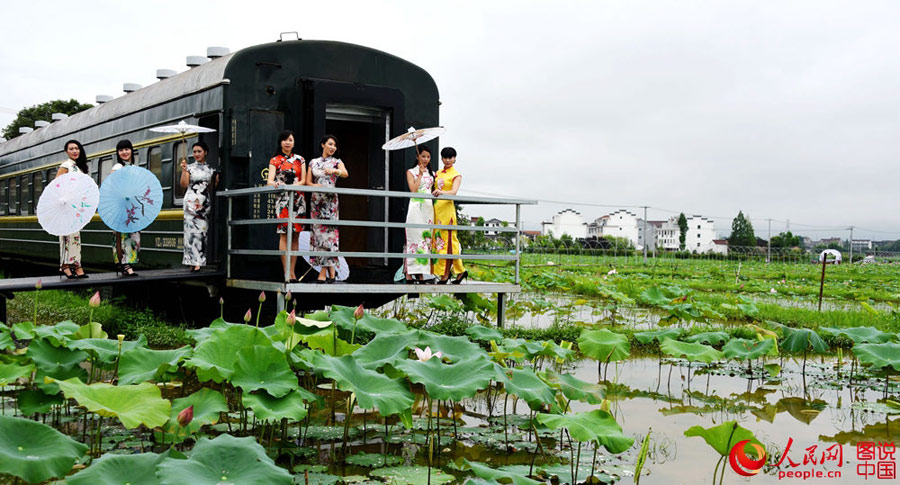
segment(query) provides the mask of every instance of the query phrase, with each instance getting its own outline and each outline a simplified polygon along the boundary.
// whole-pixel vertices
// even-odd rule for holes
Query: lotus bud
[[[354,314],[354,318],[357,320],[361,319],[364,315],[364,308],[362,304],[361,304],[355,309]]]
[[[177,420],[180,426],[185,427],[192,421],[193,417],[193,404],[180,412],[177,416]]]
[[[220,297],[219,302],[220,305],[224,305],[224,298],[222,297]]]
[[[291,301],[292,297],[292,293],[293,292],[289,291],[285,294],[285,300],[287,301]]]
[[[123,342],[125,337],[124,334],[117,334],[117,339],[120,344]]]
[[[98,291],[90,298],[89,302],[89,306],[94,308],[99,307],[101,299],[100,296],[99,291]]]
[[[252,313],[250,309],[249,308],[245,314],[243,319],[245,323],[249,323],[252,317]]]
[[[266,299],[265,292],[263,291],[262,290],[259,296],[259,303],[263,303]]]
[[[288,326],[292,326],[295,324],[296,320],[296,315],[295,310],[292,310],[290,314],[288,315],[286,319],[286,323]]]
[[[42,288],[42,280],[40,279],[39,278],[35,284],[35,289],[37,290],[41,290]]]

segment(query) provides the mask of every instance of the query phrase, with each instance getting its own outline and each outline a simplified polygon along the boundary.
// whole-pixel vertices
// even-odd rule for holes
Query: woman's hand
[[[180,162],[180,166],[182,170],[183,171],[187,169],[187,162],[185,158],[182,158]]]
[[[437,197],[443,194],[443,191],[440,189],[435,189],[432,193],[433,196]]]

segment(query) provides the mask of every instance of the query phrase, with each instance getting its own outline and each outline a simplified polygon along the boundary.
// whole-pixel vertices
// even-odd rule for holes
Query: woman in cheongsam
[[[344,178],[348,177],[348,172],[341,160],[334,157],[337,149],[337,138],[332,135],[325,135],[320,142],[322,156],[310,161],[307,176],[307,185],[315,187],[334,187],[338,177]],[[312,219],[328,220],[339,220],[338,199],[337,194],[312,192],[310,215]],[[339,232],[337,227],[323,224],[312,224],[311,251],[335,252],[339,250]],[[334,283],[336,275],[337,257],[327,256],[312,256],[310,260],[311,266],[321,266],[317,280],[318,283]]]
[[[416,254],[416,257],[409,257],[404,260],[404,271],[407,283],[418,282],[424,282],[424,275],[431,274],[430,260],[428,256],[431,251],[432,230],[420,228],[407,228],[405,253],[410,254]],[[410,192],[426,195],[430,194],[434,181],[434,174],[430,168],[431,151],[428,147],[422,146],[418,148],[417,165],[408,170],[406,176]],[[411,198],[409,202],[406,220],[406,224],[423,224],[432,225],[434,221],[434,210],[431,198]]]
[[[451,147],[446,147],[441,150],[443,168],[436,173],[435,188],[432,193],[435,197],[446,195],[456,195],[460,187],[462,177],[455,167],[457,152]],[[460,285],[468,276],[461,259],[436,259],[433,272],[439,279],[438,284],[445,284],[450,280],[451,272],[457,276],[451,282]],[[455,230],[436,230],[433,239],[434,253],[448,255],[461,254],[461,247]],[[435,225],[457,225],[457,216],[454,202],[450,200],[439,200],[434,202]]]
[[[277,187],[288,185],[304,185],[306,177],[305,164],[303,157],[294,153],[295,140],[293,131],[285,130],[280,133],[278,139],[278,148],[269,163],[267,185]],[[287,218],[289,213],[291,199],[293,198],[293,217],[304,214],[306,210],[305,196],[300,192],[281,192],[276,201],[276,211],[279,218]],[[294,283],[298,281],[295,271],[296,256],[291,256],[289,266],[286,258],[282,255],[282,263],[289,273],[288,282]],[[277,231],[279,235],[279,250],[284,251],[287,246],[287,223],[277,224]],[[291,241],[291,251],[298,251],[299,232],[302,228],[301,224],[294,223]]]
[[[192,153],[195,163],[188,164],[186,159],[182,158],[181,163],[182,172],[180,181],[181,187],[186,190],[183,197],[184,219],[184,236],[183,245],[184,249],[183,264],[192,267],[191,272],[199,272],[201,267],[207,264],[207,237],[209,228],[211,205],[210,196],[218,182],[218,177],[213,169],[205,162],[209,149],[206,143],[198,140],[192,147]]]
[[[113,250],[117,268],[121,271],[124,276],[137,276],[137,273],[133,270],[132,266],[138,262],[138,254],[140,247],[140,232],[128,233],[123,233],[113,232],[115,240]],[[119,140],[116,147],[117,153],[117,163],[111,168],[111,173],[116,171],[127,165],[133,165],[134,161],[133,156],[133,146],[129,139]]]
[[[81,246],[80,231],[60,237],[60,273],[70,279],[77,278],[88,278],[81,265]],[[68,140],[63,147],[68,159],[61,164],[57,172],[56,178],[70,172],[76,172],[88,175],[89,170],[85,151],[81,143],[75,140]]]

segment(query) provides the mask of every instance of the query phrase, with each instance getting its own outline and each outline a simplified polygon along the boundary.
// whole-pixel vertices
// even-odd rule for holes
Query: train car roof
[[[335,41],[302,40],[262,44],[245,48],[208,62],[109,101],[0,144],[0,157],[56,139],[62,139],[95,125],[155,106],[167,101],[209,89],[223,83],[227,67],[233,59],[237,62],[246,61],[248,56],[283,50],[295,54],[308,49],[322,49],[336,53],[341,50],[352,50],[358,54],[392,60],[386,66],[396,67],[401,65],[422,74],[436,90],[433,79],[426,71],[406,60],[378,50],[363,46]],[[344,71],[340,77],[353,76],[353,71],[343,67]],[[58,150],[62,153],[63,147],[59,146]]]

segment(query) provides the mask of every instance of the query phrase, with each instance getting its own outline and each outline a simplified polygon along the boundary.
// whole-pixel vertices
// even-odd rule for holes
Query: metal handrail
[[[401,191],[287,185],[278,187],[266,186],[220,191],[215,194],[227,198],[227,230],[226,275],[231,279],[231,255],[283,256],[287,259],[293,256],[336,256],[371,258],[399,259],[423,257],[448,260],[495,260],[515,262],[515,284],[519,283],[521,250],[520,245],[522,229],[521,216],[521,205],[534,205],[537,201],[525,199],[510,199],[491,197],[453,196],[442,195],[438,197],[429,194]],[[293,231],[287,231],[286,249],[282,250],[268,250],[234,249],[232,245],[232,227],[237,226],[245,226],[284,223],[289,224],[300,223],[339,226],[350,226],[392,229],[422,229],[509,233],[515,234],[515,248],[512,255],[457,254],[430,254],[425,255],[414,253],[323,251],[294,251],[290,249],[292,245]],[[233,219],[233,199],[237,197],[283,192],[320,193],[355,196],[410,199],[447,200],[470,204],[482,204],[515,205],[516,213],[515,225],[511,227],[443,225],[414,224],[404,222],[316,219],[294,217],[294,197],[288,197],[288,218],[247,219]],[[285,266],[285,279],[289,276],[289,268]]]

